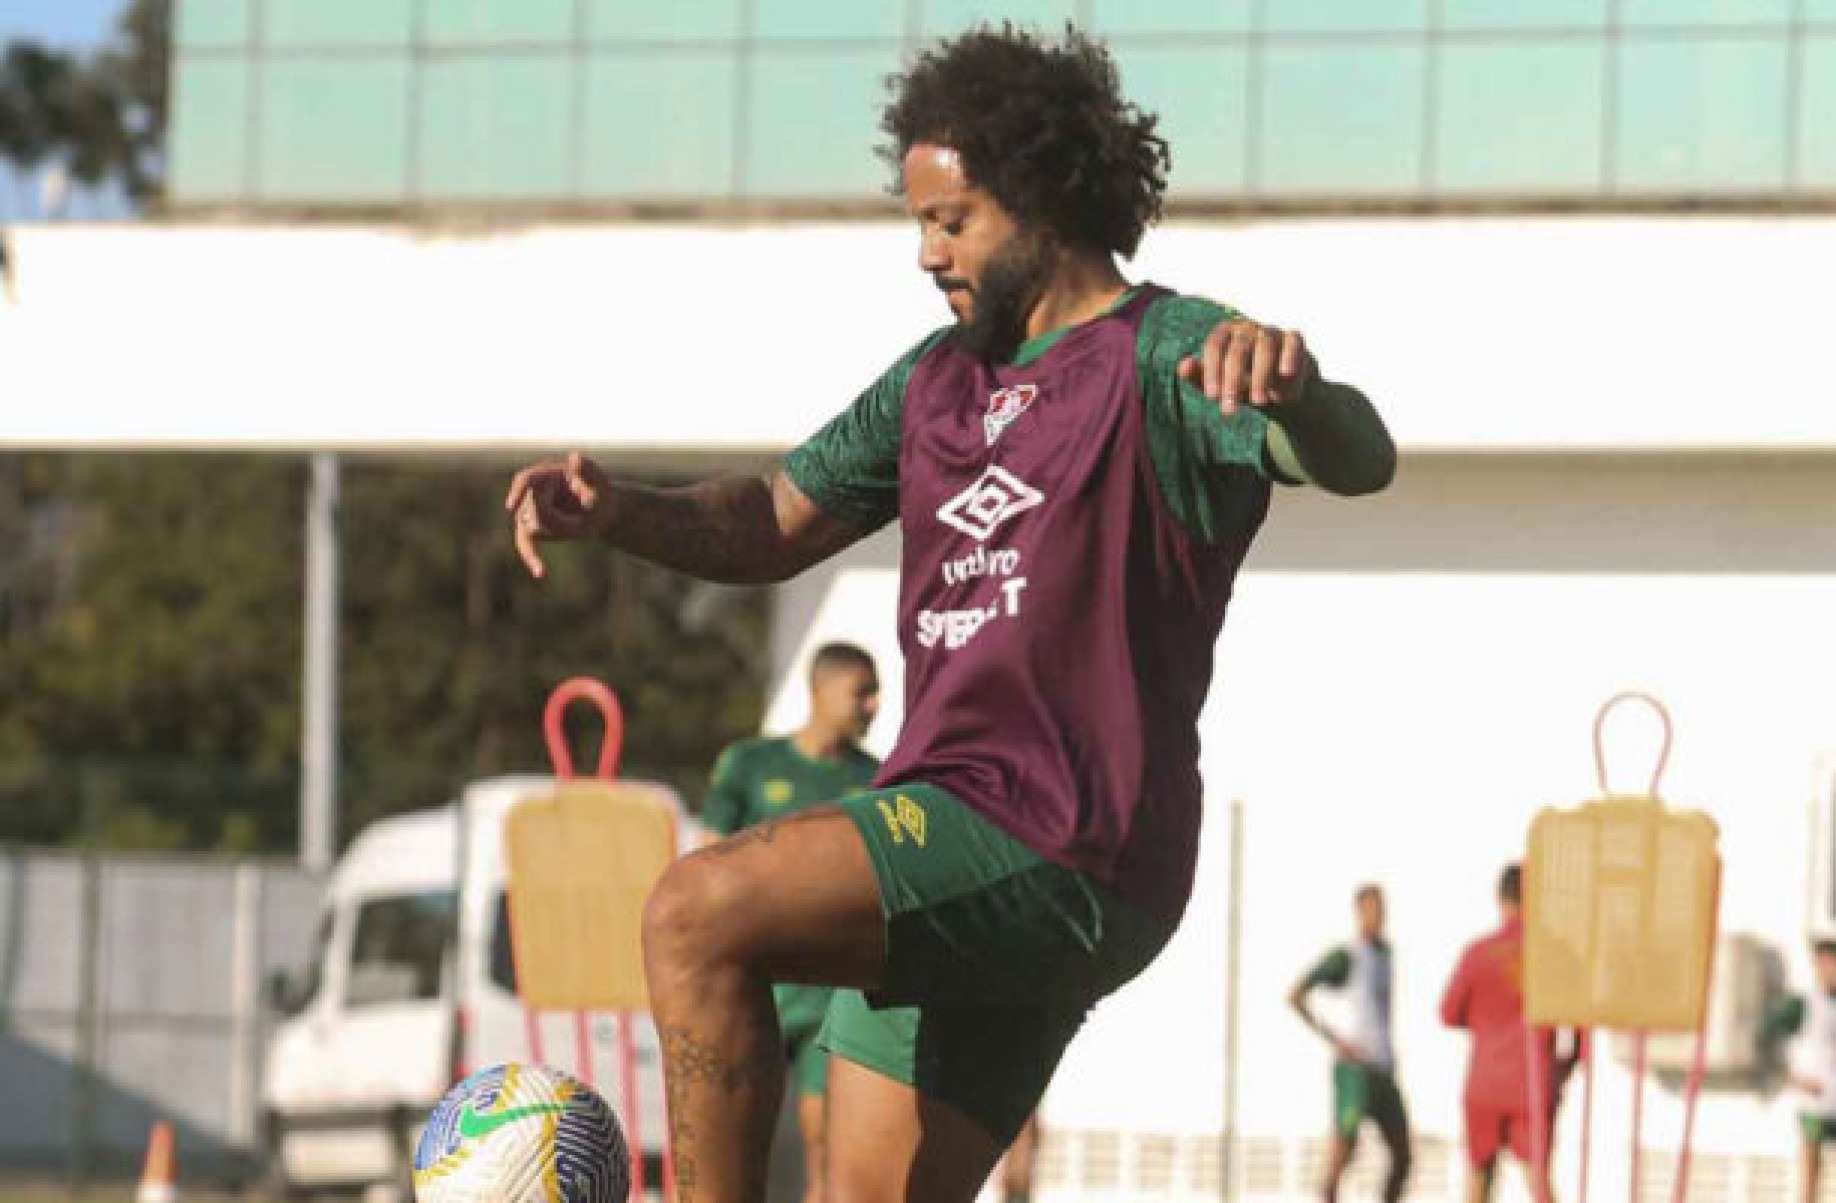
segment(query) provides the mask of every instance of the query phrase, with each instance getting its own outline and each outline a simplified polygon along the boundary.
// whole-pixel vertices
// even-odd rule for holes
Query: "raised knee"
[[[644,909],[642,933],[647,965],[653,974],[662,968],[685,968],[697,962],[720,959],[725,950],[722,934],[731,928],[731,910],[736,894],[730,875],[714,860],[700,853],[672,862],[651,892]]]

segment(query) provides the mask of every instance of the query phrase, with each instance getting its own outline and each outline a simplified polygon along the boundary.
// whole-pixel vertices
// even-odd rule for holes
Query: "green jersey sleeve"
[[[726,748],[717,761],[711,775],[710,786],[702,807],[701,820],[709,829],[723,835],[733,834],[746,825],[748,817],[748,773],[745,743],[737,743]]]
[[[1269,448],[1270,423],[1261,410],[1246,406],[1229,415],[1194,386],[1181,379],[1177,370],[1182,359],[1199,352],[1208,333],[1221,321],[1241,316],[1233,309],[1197,297],[1171,296],[1156,300],[1144,316],[1137,342],[1138,369],[1151,455],[1163,496],[1171,510],[1189,530],[1214,542],[1238,532],[1259,513],[1264,481],[1288,478],[1273,468]]]
[[[1336,989],[1342,987],[1350,980],[1351,962],[1349,951],[1343,948],[1335,948],[1314,965],[1302,979],[1303,986],[1309,989],[1323,987]]]
[[[790,453],[783,465],[788,476],[820,509],[871,532],[897,517],[899,488],[898,469],[906,388],[918,361],[948,332],[946,327],[933,332],[903,356],[859,396],[849,408],[830,421],[824,428]]]
[[[1795,996],[1788,996],[1776,1000],[1768,1008],[1763,1018],[1760,1031],[1761,1046],[1771,1046],[1797,1035],[1803,1026],[1805,1009],[1803,1000]]]

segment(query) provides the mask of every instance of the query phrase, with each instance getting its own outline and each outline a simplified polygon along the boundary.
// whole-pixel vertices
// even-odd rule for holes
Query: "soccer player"
[[[701,816],[704,825],[720,835],[729,835],[780,816],[864,792],[880,763],[859,746],[878,710],[880,685],[872,655],[852,644],[829,643],[816,650],[809,667],[809,714],[803,726],[789,737],[746,739],[727,748],[717,762]],[[773,1001],[797,1100],[797,1117],[804,1147],[806,1203],[822,1203],[828,1055],[816,1043],[833,992],[829,987],[783,983],[773,986]]]
[[[715,581],[783,581],[897,519],[903,536],[898,625],[906,666],[905,723],[872,792],[763,824],[672,864],[644,916],[648,980],[663,1051],[682,1197],[724,1203],[760,1199],[783,1071],[771,982],[837,985],[823,1036],[831,1052],[826,1189],[834,1202],[972,1199],[1031,1110],[1089,1008],[1152,962],[1177,925],[1193,881],[1201,807],[1197,722],[1233,580],[1269,505],[1271,481],[1308,482],[1342,495],[1379,491],[1394,474],[1395,448],[1370,403],[1354,388],[1324,380],[1303,338],[1210,301],[1127,280],[1118,267],[1159,213],[1168,153],[1152,119],[1124,99],[1108,52],[1075,32],[1056,39],[984,27],[922,51],[897,80],[882,122],[898,189],[917,228],[917,266],[932,278],[956,320],[919,340],[828,425],[769,473],[659,489],[615,480],[579,454],[523,469],[506,498],[520,555],[539,577],[541,540],[591,539]],[[728,315],[733,321],[775,320],[823,354],[818,314]],[[763,397],[747,363],[730,364],[731,387]]]
[[[1329,1158],[1322,1193],[1327,1203],[1337,1200],[1342,1175],[1352,1159],[1363,1122],[1370,1119],[1388,1148],[1389,1168],[1381,1196],[1388,1203],[1401,1199],[1412,1164],[1412,1144],[1406,1107],[1396,1081],[1392,1029],[1393,953],[1385,934],[1385,899],[1379,886],[1366,883],[1353,895],[1358,935],[1351,944],[1331,949],[1289,992],[1288,1003],[1306,1025],[1324,1039],[1334,1052],[1332,1080],[1333,1120]],[[1345,1000],[1345,1017],[1337,1031],[1316,1015],[1309,1000],[1315,990],[1333,990]]]
[[[1808,995],[1787,997],[1776,1002],[1764,1021],[1763,1036],[1769,1043],[1790,1038],[1787,1068],[1791,1087],[1800,1099],[1801,1159],[1801,1200],[1812,1203],[1818,1198],[1824,1145],[1836,1140],[1836,939],[1824,937],[1813,942],[1814,988]]]
[[[1533,1193],[1539,1180],[1547,1189],[1557,1101],[1583,1047],[1579,1033],[1558,1053],[1556,1031],[1545,1031],[1538,1054],[1549,1075],[1543,1095],[1545,1114],[1540,1117],[1542,1162],[1533,1162],[1522,984],[1523,937],[1521,911],[1521,866],[1514,863],[1503,869],[1497,888],[1500,928],[1467,947],[1445,989],[1440,1010],[1445,1025],[1468,1030],[1472,1039],[1463,1098],[1466,1146],[1469,1165],[1466,1194],[1467,1203],[1483,1203],[1491,1198],[1499,1154],[1508,1148],[1530,1176]]]

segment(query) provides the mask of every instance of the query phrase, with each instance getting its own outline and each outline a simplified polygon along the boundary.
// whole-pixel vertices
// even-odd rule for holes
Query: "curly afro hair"
[[[881,128],[891,141],[878,152],[895,170],[894,194],[902,192],[899,168],[914,143],[933,143],[950,147],[961,156],[967,178],[993,196],[1020,224],[1044,227],[1066,245],[1132,256],[1147,226],[1159,218],[1170,158],[1166,141],[1155,132],[1158,119],[1123,98],[1116,68],[1106,49],[1068,25],[1062,41],[1053,42],[1004,22],[999,28],[983,25],[920,54],[907,71],[890,79],[894,95],[882,114]]]

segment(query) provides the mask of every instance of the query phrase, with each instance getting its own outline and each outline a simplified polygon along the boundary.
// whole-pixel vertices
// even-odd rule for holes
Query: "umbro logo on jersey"
[[[1042,503],[1044,495],[1000,466],[990,466],[978,480],[953,497],[936,511],[938,519],[980,542],[984,541],[1011,518]]]
[[[1019,418],[1034,401],[1038,393],[1038,386],[1031,384],[1022,384],[1000,389],[990,395],[987,410],[984,416],[984,426],[987,444],[992,445],[1011,424]]]

